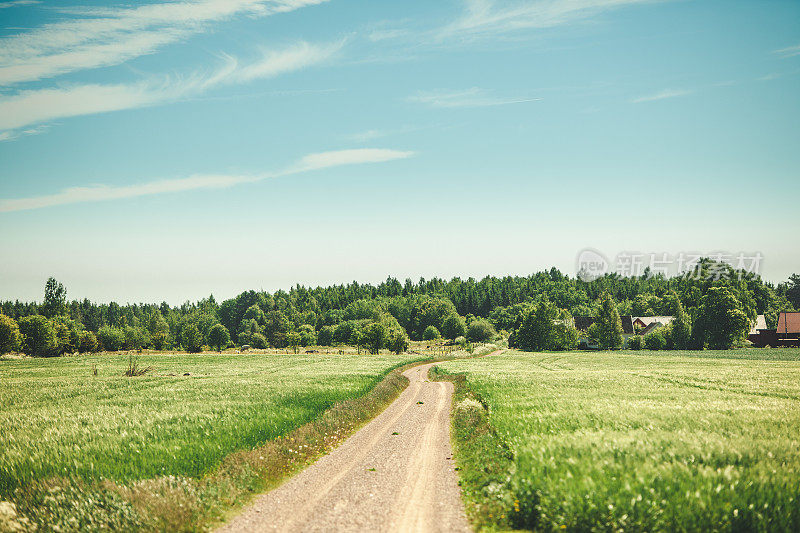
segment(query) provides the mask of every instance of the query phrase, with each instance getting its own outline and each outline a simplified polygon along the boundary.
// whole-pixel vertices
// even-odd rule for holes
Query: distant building
[[[800,346],[800,312],[788,312],[784,311],[779,314],[777,328],[767,328],[763,315],[759,315],[754,326],[749,333],[748,338],[756,347],[796,346]]]

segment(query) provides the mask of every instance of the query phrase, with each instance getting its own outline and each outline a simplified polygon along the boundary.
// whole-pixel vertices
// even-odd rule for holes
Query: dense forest
[[[218,303],[213,296],[174,307],[167,304],[97,304],[87,300],[68,300],[66,289],[53,278],[47,281],[43,303],[0,301],[0,352],[19,349],[35,355],[53,355],[87,351],[152,348],[162,350],[182,349],[195,352],[206,346],[219,349],[232,345],[249,345],[255,348],[347,344],[356,345],[373,352],[382,348],[400,352],[407,348],[407,339],[465,338],[471,341],[483,341],[502,331],[513,335],[537,309],[553,323],[574,316],[599,316],[613,307],[616,315],[674,315],[685,312],[687,323],[703,324],[711,310],[710,293],[727,298],[722,304],[740,311],[750,325],[758,314],[765,314],[769,326],[774,328],[779,311],[800,309],[800,276],[795,274],[786,282],[774,285],[755,275],[704,259],[693,272],[670,278],[647,273],[633,278],[610,274],[588,282],[565,275],[554,268],[528,276],[442,279],[398,280],[391,277],[377,285],[357,283],[311,288],[300,286],[272,293],[250,290]]]

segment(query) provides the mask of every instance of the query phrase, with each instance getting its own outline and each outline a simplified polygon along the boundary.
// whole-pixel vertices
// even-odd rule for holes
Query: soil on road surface
[[[259,497],[240,514],[220,528],[219,532],[266,531],[428,531],[469,532],[470,528],[461,499],[451,448],[449,416],[453,389],[452,383],[428,381],[428,371],[433,364],[424,364],[403,372],[411,383],[388,408],[336,449],[276,489]]]

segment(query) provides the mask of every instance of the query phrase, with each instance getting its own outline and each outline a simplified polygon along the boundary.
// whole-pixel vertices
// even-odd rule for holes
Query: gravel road
[[[294,531],[388,531],[411,532],[429,531],[470,532],[461,499],[451,451],[449,415],[454,385],[447,382],[429,382],[427,376],[432,363],[411,368],[403,373],[411,383],[388,408],[336,449],[276,489],[259,497],[239,515],[220,528],[219,532]]]

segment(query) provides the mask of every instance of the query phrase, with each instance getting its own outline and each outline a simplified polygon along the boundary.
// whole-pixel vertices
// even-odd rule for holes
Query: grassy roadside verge
[[[454,450],[454,457],[459,473],[459,481],[467,516],[475,531],[487,529],[509,529],[514,524],[508,510],[519,507],[510,487],[510,473],[514,468],[513,453],[489,422],[488,404],[470,387],[465,373],[450,373],[435,365],[430,372],[430,378],[439,381],[448,381],[454,384],[454,395],[451,416],[452,439]]]
[[[9,502],[0,502],[0,531],[91,531],[95,530],[190,531],[208,530],[228,513],[244,505],[253,495],[270,489],[332,449],[389,405],[408,384],[401,372],[410,365],[430,358],[422,356],[414,361],[404,361],[386,372],[383,377],[363,395],[336,403],[313,420],[281,436],[254,448],[227,454],[216,467],[200,477],[171,475],[127,482],[89,481],[75,477],[48,477],[20,486],[13,494],[14,509]]]

